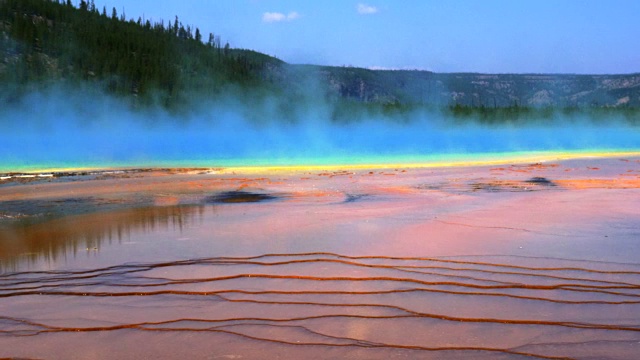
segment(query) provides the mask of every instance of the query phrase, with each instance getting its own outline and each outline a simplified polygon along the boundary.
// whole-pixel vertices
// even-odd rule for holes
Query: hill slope
[[[144,101],[157,101],[163,106],[171,106],[187,101],[187,97],[197,93],[206,93],[210,96],[223,92],[228,84],[251,88],[262,84],[261,73],[268,64],[281,64],[280,60],[256,52],[230,49],[229,43],[223,46],[219,38],[211,34],[207,44],[203,43],[199,29],[186,28],[176,17],[174,24],[155,23],[127,20],[113,9],[108,16],[106,9],[100,11],[82,0],[78,9],[69,2],[65,4],[46,0],[5,0],[0,3],[0,45],[3,53],[0,59],[0,79],[5,84],[12,84],[2,89],[5,98],[18,95],[23,92],[61,82],[73,84],[80,82],[96,83],[110,93],[138,97]]]

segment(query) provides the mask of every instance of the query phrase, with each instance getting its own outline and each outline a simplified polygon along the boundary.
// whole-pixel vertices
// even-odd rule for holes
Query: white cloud
[[[272,22],[291,21],[298,19],[300,16],[299,12],[293,11],[289,12],[286,16],[284,13],[274,12],[265,12],[262,17],[263,22],[270,23]]]
[[[300,14],[295,11],[291,12],[287,15],[287,20],[290,21],[297,19],[300,17]]]
[[[277,22],[282,21],[286,19],[286,17],[284,14],[276,12],[265,12],[262,18],[263,22]]]
[[[363,3],[359,3],[357,6],[357,11],[358,13],[363,15],[374,14],[378,12],[379,11],[377,7],[371,6]]]

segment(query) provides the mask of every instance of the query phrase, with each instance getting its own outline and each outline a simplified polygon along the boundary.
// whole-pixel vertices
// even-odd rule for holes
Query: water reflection
[[[71,255],[75,256],[78,252],[97,251],[106,243],[121,242],[125,239],[130,238],[131,233],[149,233],[164,229],[173,229],[180,231],[187,225],[201,221],[205,211],[205,205],[191,205],[187,206],[148,207],[106,212],[98,214],[85,214],[51,219],[47,221],[27,219],[0,227],[0,271],[17,271],[21,264],[29,265],[42,260],[50,262]]]

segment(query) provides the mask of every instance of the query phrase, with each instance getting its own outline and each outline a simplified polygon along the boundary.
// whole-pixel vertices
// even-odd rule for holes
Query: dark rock
[[[269,194],[257,193],[243,191],[228,191],[213,195],[209,196],[204,199],[204,203],[209,204],[234,203],[251,203],[276,200],[281,197]]]
[[[556,184],[549,180],[543,177],[534,177],[524,181],[527,183],[539,185],[544,186],[557,186]]]

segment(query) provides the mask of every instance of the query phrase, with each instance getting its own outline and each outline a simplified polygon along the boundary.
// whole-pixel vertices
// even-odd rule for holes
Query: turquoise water
[[[41,100],[36,107],[25,104],[0,111],[0,171],[23,171],[53,168],[105,168],[109,167],[192,166],[214,167],[221,166],[386,163],[400,163],[479,160],[489,157],[551,152],[617,151],[640,151],[640,128],[614,118],[605,125],[574,118],[566,119],[559,118],[550,124],[485,126],[472,122],[461,125],[438,113],[417,113],[401,121],[380,116],[348,124],[332,124],[323,108],[311,109],[294,122],[281,120],[277,113],[258,109],[248,117],[246,109],[236,107],[203,107],[186,116],[173,116],[163,112],[132,112],[112,100],[84,103],[76,99],[70,102]]]

